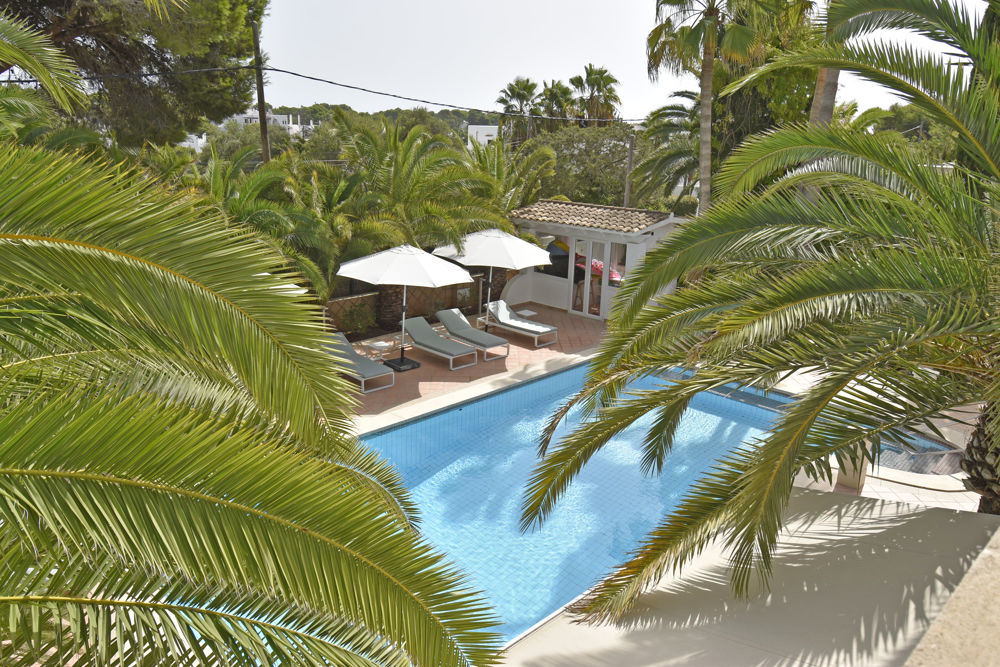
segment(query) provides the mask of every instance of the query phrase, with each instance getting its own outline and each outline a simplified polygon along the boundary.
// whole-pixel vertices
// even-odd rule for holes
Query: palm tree
[[[495,193],[494,197],[498,207],[506,214],[513,210],[527,205],[536,201],[544,179],[553,175],[556,162],[555,154],[551,147],[526,144],[512,150],[504,141],[494,141],[486,146],[474,141],[468,153],[468,161],[477,167],[480,172],[492,178],[495,185]]]
[[[203,191],[221,213],[255,231],[280,238],[289,231],[291,225],[286,208],[266,196],[268,189],[281,184],[285,176],[280,169],[265,165],[258,169],[251,168],[253,161],[261,155],[258,148],[246,148],[241,150],[230,160],[220,159],[214,145],[209,145],[209,159],[202,170],[192,164],[192,179],[194,186]]]
[[[840,70],[835,68],[820,67],[817,71],[817,79],[811,107],[809,121],[814,124],[826,124],[832,121],[836,103],[836,96],[839,83]],[[823,22],[824,28],[823,39],[833,41],[837,32],[836,26],[828,20]]]
[[[543,89],[538,98],[539,109],[541,114],[551,118],[544,120],[545,128],[550,131],[567,125],[568,120],[554,120],[571,118],[574,104],[573,90],[559,79],[548,82],[543,81]]]
[[[290,200],[289,219],[294,225],[285,240],[295,249],[314,263],[320,273],[327,288],[318,294],[320,304],[325,304],[331,296],[337,271],[344,261],[367,255],[391,245],[399,238],[394,225],[369,219],[359,220],[354,214],[354,196],[363,182],[364,174],[358,172],[347,174],[339,167],[328,164],[304,161],[297,152],[288,151],[270,164],[284,172],[283,190]]]
[[[146,143],[143,147],[138,157],[139,163],[155,178],[164,182],[181,185],[190,184],[194,177],[192,170],[194,166],[195,154],[192,149],[179,146],[161,145]]]
[[[668,105],[653,111],[646,120],[644,133],[655,145],[654,151],[638,164],[631,174],[637,185],[636,195],[640,200],[658,191],[665,197],[671,197],[680,185],[680,195],[689,195],[698,182],[698,140],[700,108],[696,92],[682,91],[673,96],[689,102]]]
[[[8,144],[0,154],[3,205],[0,210],[1,369],[4,400],[0,406],[0,611],[6,619],[0,653],[9,664],[489,664],[497,647],[490,614],[462,576],[415,533],[415,512],[394,469],[348,436],[353,397],[324,344],[318,310],[290,288],[282,257],[253,235],[183,193],[172,193],[150,177],[76,155]],[[71,66],[38,35],[3,17],[0,21],[0,55],[14,67],[34,61],[48,71]],[[82,88],[71,73],[42,83],[65,110]]]
[[[620,82],[603,67],[598,67],[593,64],[587,64],[583,75],[577,75],[568,80],[578,94],[577,103],[583,118],[596,121],[595,125],[605,125],[615,117],[620,99],[614,87]]]
[[[352,213],[362,225],[388,226],[395,231],[395,237],[388,245],[405,242],[420,247],[449,244],[461,244],[462,237],[469,232],[492,227],[509,228],[509,224],[491,198],[494,184],[465,161],[461,148],[447,138],[433,135],[420,125],[404,133],[398,124],[383,120],[379,126],[357,122],[343,113],[338,113],[338,120],[344,131],[344,156],[353,171],[363,176],[352,197]]]
[[[499,94],[496,103],[501,105],[505,114],[514,114],[514,118],[507,118],[501,117],[501,124],[508,123],[509,142],[521,142],[527,140],[533,135],[534,124],[531,115],[538,115],[538,102],[537,83],[528,78],[516,77],[514,81],[508,84]]]
[[[11,16],[6,12],[0,12],[0,65],[5,71],[14,67],[38,81],[44,92],[24,87],[7,85],[0,88],[0,138],[12,138],[27,124],[50,117],[53,103],[64,109],[83,103],[83,93],[72,62],[63,57],[45,36],[28,28],[27,23]]]
[[[757,45],[756,35],[748,20],[749,11],[737,3],[724,0],[657,0],[656,8],[658,24],[647,36],[647,59],[649,77],[655,81],[662,67],[677,72],[694,72],[700,75],[700,129],[698,142],[699,154],[699,211],[706,211],[711,203],[712,145],[712,124],[713,82],[716,58],[723,57],[747,61]]]
[[[653,472],[668,464],[673,433],[691,398],[702,390],[733,385],[767,390],[788,374],[810,370],[821,377],[779,416],[771,433],[721,461],[650,534],[639,549],[575,607],[593,618],[617,617],[668,568],[680,568],[717,536],[729,546],[736,592],[746,593],[754,572],[765,582],[794,477],[800,472],[831,480],[831,457],[845,468],[875,460],[883,444],[906,445],[909,428],[935,429],[933,421],[957,407],[987,402],[963,461],[968,487],[981,494],[980,511],[1000,513],[1000,487],[996,456],[1000,422],[995,407],[1000,394],[995,354],[999,344],[997,283],[1000,254],[1000,218],[993,203],[1000,194],[1000,52],[994,39],[976,28],[965,10],[942,0],[913,0],[905,10],[898,3],[842,0],[830,12],[859,35],[878,28],[908,28],[944,43],[959,63],[892,45],[826,46],[782,56],[753,76],[786,67],[833,67],[885,85],[957,134],[964,163],[947,168],[928,164],[917,146],[840,124],[791,126],[751,139],[729,159],[718,182],[725,199],[661,244],[622,288],[606,338],[583,391],[571,401],[593,417],[555,447],[543,442],[545,453],[530,482],[524,509],[525,526],[542,520],[586,460],[635,418],[654,412],[656,421],[646,440],[644,465]],[[627,381],[674,368],[689,371],[674,383],[634,394],[621,392]],[[702,279],[666,296],[661,290],[693,270],[703,271]],[[565,411],[552,417],[547,439]]]
[[[262,239],[270,241],[276,250],[286,257],[289,267],[304,276],[321,303],[325,303],[324,297],[330,290],[329,279],[323,271],[291,242],[296,232],[301,236],[300,226],[307,212],[268,196],[269,191],[283,184],[287,173],[278,165],[266,164],[251,170],[253,159],[259,156],[259,148],[243,148],[230,160],[219,159],[214,145],[209,145],[209,160],[203,169],[191,165],[191,183],[206,194],[210,205],[226,216],[229,220],[261,235]]]

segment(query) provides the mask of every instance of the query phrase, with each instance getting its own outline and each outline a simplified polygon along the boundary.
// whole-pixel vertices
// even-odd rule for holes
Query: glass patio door
[[[587,266],[589,270],[589,288],[590,294],[588,314],[599,319],[603,314],[605,290],[607,283],[604,269],[606,262],[606,243],[596,241],[591,243],[591,252]]]
[[[597,318],[603,317],[606,307],[607,277],[604,269],[607,259],[608,246],[605,242],[576,239],[573,245],[572,284],[570,307],[571,311]]]

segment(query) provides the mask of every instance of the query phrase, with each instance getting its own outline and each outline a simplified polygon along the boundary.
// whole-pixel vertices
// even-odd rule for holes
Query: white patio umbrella
[[[531,243],[498,229],[489,229],[469,234],[463,239],[463,251],[459,254],[454,245],[440,246],[433,251],[435,255],[449,258],[467,266],[490,266],[489,276],[487,302],[491,302],[492,274],[493,267],[517,270],[535,266],[551,264],[549,252]],[[489,310],[487,308],[485,327],[488,331]]]
[[[402,324],[400,358],[396,360],[388,360],[383,363],[400,372],[419,367],[419,362],[405,358],[403,347],[405,342],[406,286],[437,287],[461,283],[472,282],[470,274],[462,268],[410,245],[403,245],[344,263],[337,272],[338,275],[378,285],[403,285]]]

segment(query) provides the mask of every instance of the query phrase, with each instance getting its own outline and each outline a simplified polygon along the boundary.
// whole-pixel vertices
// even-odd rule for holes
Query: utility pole
[[[625,178],[624,189],[624,196],[623,207],[629,207],[630,203],[631,187],[631,179],[630,174],[633,169],[634,155],[634,148],[635,136],[633,132],[629,137],[628,151],[627,158]]]
[[[264,93],[264,88],[262,62],[259,39],[259,26],[257,20],[251,20],[253,34],[254,48],[254,64],[256,76],[256,83],[257,101],[261,140],[262,162],[267,163],[270,159],[270,153],[268,137],[267,116]]]

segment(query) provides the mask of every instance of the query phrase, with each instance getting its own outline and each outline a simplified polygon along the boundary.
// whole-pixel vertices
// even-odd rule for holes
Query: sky
[[[337,2],[326,0],[273,0],[261,31],[262,46],[271,66],[354,85],[437,102],[496,111],[499,91],[517,76],[526,76],[538,82],[580,75],[588,62],[603,66],[619,79],[620,113],[623,119],[639,119],[668,102],[673,92],[697,89],[697,78],[661,72],[658,82],[650,82],[646,69],[645,38],[655,23],[654,0],[506,0],[497,3],[478,0],[353,0]],[[402,101],[299,79],[280,73],[269,73],[265,90],[269,105],[302,106],[320,102],[348,105],[362,111],[421,106],[435,111],[443,107]],[[892,104],[895,99],[878,87],[848,75],[842,76],[838,101],[857,100],[861,109]],[[972,9],[980,12],[985,0],[960,0]],[[924,49],[929,43],[917,38],[906,38]]]

